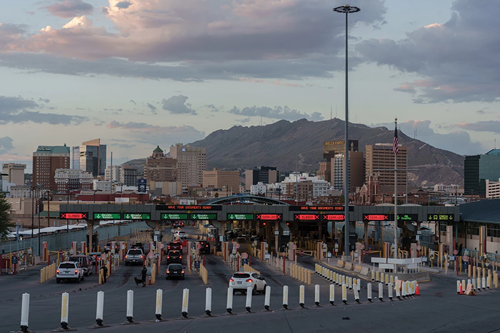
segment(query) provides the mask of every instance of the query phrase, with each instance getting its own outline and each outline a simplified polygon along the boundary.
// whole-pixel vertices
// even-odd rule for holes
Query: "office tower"
[[[79,159],[80,169],[90,173],[95,177],[105,175],[106,161],[106,145],[100,145],[100,139],[96,139],[91,141],[83,142],[79,149],[80,156]]]
[[[146,159],[146,163],[144,169],[144,175],[146,180],[149,185],[151,181],[152,182],[175,182],[177,178],[177,160],[171,157],[166,157],[162,149],[158,146],[154,150],[152,156]]]
[[[120,181],[123,185],[128,186],[138,186],[138,172],[137,168],[129,165],[121,165],[121,168]]]
[[[69,191],[78,190],[91,190],[93,178],[91,174],[82,170],[76,169],[56,169],[55,174],[55,182],[57,186],[57,191],[64,193]]]
[[[111,166],[108,166],[105,171],[105,180],[107,181],[111,181],[111,178],[113,178],[113,183],[119,182],[119,181],[121,178],[121,166],[119,165],[115,165]]]
[[[325,141],[323,145],[323,157],[326,161],[330,162],[332,158],[334,158],[336,154],[341,154],[345,153],[345,140],[339,140],[335,141]],[[349,151],[358,151],[358,140],[349,140]]]
[[[56,169],[68,169],[70,166],[70,149],[65,145],[63,146],[38,146],[37,151],[33,153],[33,185],[39,185],[43,186],[43,189],[50,190],[57,190],[57,186],[54,178]]]
[[[353,151],[349,151],[350,187],[349,193],[355,193],[357,187],[362,187],[364,182],[364,176],[365,171],[364,160],[364,156],[363,152]],[[332,175],[332,183],[335,190],[343,191],[344,187],[344,153],[336,154],[332,161],[331,165],[332,169],[331,173]]]
[[[80,169],[80,146],[74,146],[70,149],[72,149],[71,156],[71,168],[74,169]]]
[[[196,147],[192,147],[189,145],[184,146],[183,144],[178,143],[170,147],[170,156],[177,160],[177,182],[179,182],[183,192],[190,186],[200,186],[203,182],[203,173],[207,168],[207,155],[206,148]]]
[[[494,149],[484,154],[480,155],[466,156],[464,163],[464,195],[475,195],[486,196],[486,180],[493,181],[497,181],[500,177],[500,149]]]
[[[228,195],[239,193],[239,171],[229,171],[219,170],[214,168],[214,170],[210,171],[203,171],[203,188],[215,188],[221,190]]]
[[[245,187],[246,191],[250,191],[252,185],[256,185],[260,182],[264,184],[272,184],[278,182],[279,178],[279,172],[276,167],[260,166],[262,167],[250,170],[245,170]]]
[[[6,175],[4,179],[5,180],[10,183],[14,183],[15,185],[20,186],[24,185],[24,170],[26,169],[26,165],[24,164],[8,163],[2,165],[2,173]]]
[[[365,152],[365,166],[366,170],[365,174],[366,180],[370,175],[378,174],[378,178],[381,192],[386,193],[394,193],[394,162],[395,156],[392,143],[378,143],[374,145],[366,145]],[[397,169],[407,169],[407,147],[401,146],[400,144],[397,159]],[[398,192],[406,192],[407,171],[397,171],[398,188]]]

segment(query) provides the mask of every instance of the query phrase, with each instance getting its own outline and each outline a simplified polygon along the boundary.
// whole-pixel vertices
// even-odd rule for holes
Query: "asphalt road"
[[[31,294],[29,328],[37,332],[48,332],[60,327],[61,292],[70,292],[69,325],[81,331],[93,331],[89,327],[95,324],[97,291],[105,291],[104,323],[110,326],[104,329],[109,332],[229,332],[384,332],[398,330],[409,332],[493,332],[500,329],[498,303],[500,299],[498,290],[480,292],[478,296],[456,296],[456,280],[453,276],[432,275],[432,281],[420,284],[421,296],[407,300],[390,302],[386,297],[384,303],[377,300],[370,304],[366,300],[366,281],[362,283],[361,304],[355,304],[352,292],[348,293],[348,305],[342,305],[340,300],[341,290],[336,286],[336,307],[328,304],[328,282],[315,274],[311,286],[306,286],[306,309],[301,309],[298,303],[299,282],[256,260],[252,260],[252,266],[261,272],[271,287],[271,311],[264,311],[264,295],[255,295],[252,299],[252,314],[245,311],[246,296],[237,294],[234,298],[233,311],[236,315],[226,315],[226,297],[229,279],[232,274],[231,269],[218,257],[207,255],[205,260],[209,276],[209,284],[205,286],[197,275],[187,275],[185,280],[165,280],[164,264],[155,285],[142,288],[135,285],[133,277],[139,275],[141,266],[120,266],[104,285],[97,285],[97,277],[91,276],[80,283],[57,283],[52,279],[43,284],[39,283],[39,268],[34,268],[17,276],[0,276],[0,332],[19,331],[22,293],[27,292]],[[123,324],[126,320],[126,290],[134,290],[134,320],[140,324]],[[156,291],[159,287],[163,292],[163,317],[166,321],[154,323]],[[205,291],[208,286],[213,290],[212,313],[216,316],[208,319],[205,315]],[[185,287],[190,290],[188,319],[181,319],[182,292]],[[289,310],[282,310],[282,292],[284,284],[289,287]],[[321,289],[320,307],[314,306],[314,284],[319,284]],[[185,228],[188,234],[195,234],[195,229]]]

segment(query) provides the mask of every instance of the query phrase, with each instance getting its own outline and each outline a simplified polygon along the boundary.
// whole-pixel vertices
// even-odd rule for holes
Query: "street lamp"
[[[349,177],[350,173],[349,166],[349,159],[348,122],[348,14],[351,13],[359,12],[360,8],[352,6],[346,4],[346,5],[337,7],[333,9],[336,12],[341,13],[345,13],[345,26],[346,30],[345,47],[346,56],[345,57],[345,144],[344,167],[344,172],[345,176],[344,183],[344,190],[345,212],[345,245],[344,250],[346,254],[350,254],[349,245],[349,194],[350,190]]]
[[[91,190],[93,191],[94,205],[96,201],[95,200],[95,193],[103,190]]]

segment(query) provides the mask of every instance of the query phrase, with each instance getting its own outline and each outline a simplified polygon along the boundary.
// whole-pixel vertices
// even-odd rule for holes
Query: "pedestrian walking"
[[[146,285],[146,281],[147,269],[145,265],[144,265],[142,270],[141,271],[141,276],[143,284],[143,287],[147,286]]]

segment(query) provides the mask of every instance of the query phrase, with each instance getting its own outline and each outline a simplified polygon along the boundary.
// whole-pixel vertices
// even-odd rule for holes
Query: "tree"
[[[11,221],[9,212],[11,208],[10,204],[4,197],[0,196],[0,240],[5,240],[7,237],[8,232],[9,234],[9,228],[14,227],[14,225]]]

